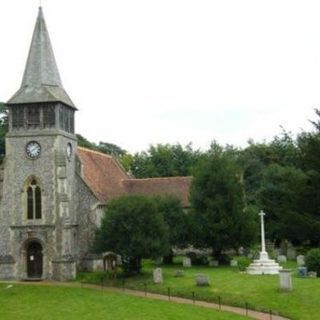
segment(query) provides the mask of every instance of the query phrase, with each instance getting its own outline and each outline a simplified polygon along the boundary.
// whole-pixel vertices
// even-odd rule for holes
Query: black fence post
[[[218,298],[219,310],[221,310],[221,296],[218,296]]]
[[[248,303],[246,302],[245,304],[246,316],[248,316]]]
[[[195,292],[193,290],[192,294],[193,304],[195,304]]]
[[[166,288],[168,289],[168,300],[170,300],[171,296],[170,287]]]
[[[268,319],[272,320],[273,316],[272,318],[272,310],[270,310],[269,313],[270,318]]]
[[[122,283],[122,288],[124,292],[125,290],[125,280],[123,278]]]
[[[144,283],[145,296],[147,296],[147,283]]]
[[[104,278],[102,277],[100,278],[101,284],[101,290],[103,290],[103,284]]]

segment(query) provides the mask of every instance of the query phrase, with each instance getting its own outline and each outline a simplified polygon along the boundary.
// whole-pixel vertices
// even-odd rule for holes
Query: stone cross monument
[[[270,259],[266,250],[265,243],[265,238],[264,219],[265,213],[261,210],[259,214],[260,218],[261,226],[261,250],[259,255],[259,259],[254,261],[247,269],[247,273],[250,274],[254,275],[269,274],[278,274],[282,267],[277,263],[274,260]]]

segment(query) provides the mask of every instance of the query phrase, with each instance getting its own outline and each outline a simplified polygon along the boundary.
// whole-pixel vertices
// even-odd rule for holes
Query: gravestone
[[[230,266],[233,267],[237,267],[238,265],[238,261],[233,259],[233,260],[230,261]]]
[[[219,266],[219,262],[216,260],[210,260],[209,262],[209,266],[214,267],[218,267]]]
[[[296,251],[294,247],[292,246],[290,246],[287,250],[287,256],[288,260],[295,260],[296,258]]]
[[[308,277],[312,278],[316,278],[317,276],[317,272],[311,271],[308,272]]]
[[[155,270],[154,268],[153,275],[153,282],[157,284],[161,283],[163,282],[162,269],[160,268],[156,268]]]
[[[175,277],[183,277],[184,275],[184,271],[182,270],[176,270],[174,274]]]
[[[207,275],[203,274],[197,274],[195,279],[196,281],[196,285],[199,286],[210,286],[210,283]]]
[[[188,257],[184,257],[183,260],[183,267],[188,268],[190,268],[192,265],[191,260],[192,259]]]
[[[301,277],[306,277],[307,275],[307,268],[303,266],[299,266],[301,267],[298,267],[298,276]]]
[[[304,266],[305,264],[305,256],[303,255],[298,255],[296,259],[298,267],[299,266]]]
[[[292,285],[291,270],[286,269],[280,270],[279,271],[280,289],[280,290],[287,291],[291,291],[292,289]]]
[[[277,261],[280,263],[286,263],[287,261],[287,257],[284,255],[280,255],[277,257]]]

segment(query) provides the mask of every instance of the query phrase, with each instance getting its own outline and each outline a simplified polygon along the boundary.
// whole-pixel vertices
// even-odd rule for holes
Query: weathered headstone
[[[305,264],[305,256],[303,255],[298,255],[296,259],[298,267],[299,266],[304,266]]]
[[[285,269],[281,270],[279,270],[280,289],[281,290],[287,291],[291,291],[292,289],[292,283],[291,274],[291,270]]]
[[[183,267],[188,268],[192,266],[191,260],[192,259],[188,257],[184,257],[183,260]]]
[[[233,260],[230,261],[230,266],[233,267],[237,267],[238,265],[238,261],[233,259]]]
[[[183,277],[184,275],[184,271],[182,270],[176,270],[174,274],[175,277]]]
[[[157,284],[160,283],[164,282],[163,281],[162,270],[161,268],[156,268],[155,270],[154,268],[153,275],[153,282]]]
[[[209,262],[209,266],[214,267],[215,267],[219,266],[219,262],[216,260],[210,260]]]
[[[307,268],[303,266],[299,266],[301,267],[298,267],[298,276],[301,277],[306,277],[307,275]]]
[[[197,274],[196,277],[196,285],[199,286],[210,286],[210,283],[207,275],[203,274]]]
[[[287,256],[288,260],[295,260],[296,258],[296,251],[294,247],[292,246],[288,248],[287,251]]]
[[[286,263],[287,261],[287,257],[284,255],[280,255],[277,257],[277,261],[280,263]]]
[[[311,271],[308,272],[308,277],[312,278],[316,278],[317,276],[317,272]]]

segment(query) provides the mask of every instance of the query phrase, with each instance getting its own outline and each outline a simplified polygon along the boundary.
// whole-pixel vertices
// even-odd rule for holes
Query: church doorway
[[[28,278],[40,278],[42,277],[43,267],[43,262],[42,247],[40,243],[36,242],[32,242],[28,245],[27,250],[27,274]]]

